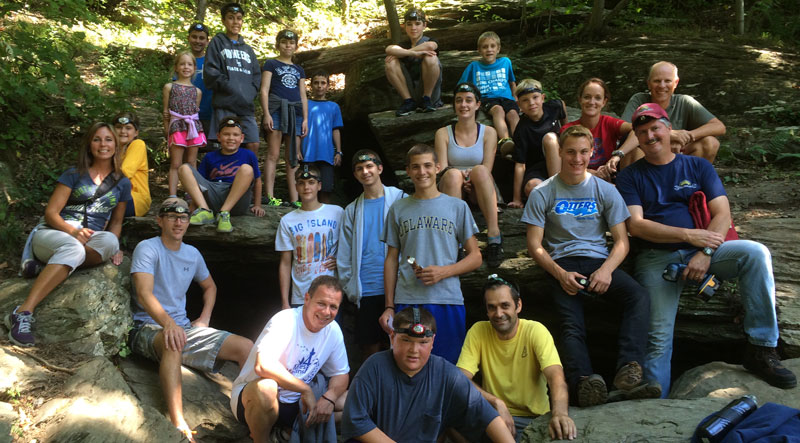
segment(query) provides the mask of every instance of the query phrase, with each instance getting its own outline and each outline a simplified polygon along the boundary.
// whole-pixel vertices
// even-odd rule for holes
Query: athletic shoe
[[[500,266],[504,259],[504,252],[502,247],[502,243],[491,243],[487,245],[484,251],[486,258],[487,266],[490,268],[496,268]]]
[[[433,112],[437,110],[436,109],[432,104],[430,97],[426,96],[423,96],[422,100],[418,109],[418,112],[427,113]]]
[[[299,209],[302,207],[302,203],[300,201],[296,201],[290,204],[294,207],[294,208]]]
[[[792,371],[785,367],[782,363],[774,347],[755,346],[749,343],[748,342],[743,367],[761,378],[771,385],[783,389],[789,389],[794,388],[797,384],[796,378]]]
[[[269,206],[277,207],[282,205],[282,200],[268,195],[266,204]]]
[[[230,211],[221,211],[217,216],[217,226],[216,231],[226,233],[233,231],[233,227],[230,220]]]
[[[214,223],[214,217],[213,212],[207,209],[201,208],[197,208],[192,214],[190,218],[190,225],[203,225],[210,224]]]
[[[510,137],[506,137],[498,141],[498,148],[499,146],[501,156],[505,158],[511,158],[513,152],[515,147],[514,141]]]
[[[614,385],[617,389],[629,391],[640,385],[642,380],[642,369],[639,363],[634,361],[628,363],[619,369],[614,379]]]
[[[21,267],[22,268],[21,273],[22,277],[28,279],[36,277],[40,273],[44,266],[42,262],[34,258],[33,259],[29,259],[24,262]]]
[[[609,393],[607,399],[607,403],[629,400],[640,399],[656,399],[661,397],[662,391],[661,385],[655,381],[642,381],[639,385],[629,390],[616,390]]]
[[[35,341],[32,329],[32,323],[35,322],[31,312],[27,311],[17,312],[18,306],[16,307],[12,313],[6,315],[5,320],[5,324],[9,330],[9,337],[12,342],[20,346],[31,347],[35,345]]]
[[[579,407],[586,407],[598,405],[606,403],[608,393],[603,378],[597,374],[591,374],[593,375],[581,377],[577,386],[577,401]]]
[[[397,109],[395,113],[397,117],[406,116],[411,114],[416,109],[416,105],[413,99],[409,98],[404,100],[400,107]]]

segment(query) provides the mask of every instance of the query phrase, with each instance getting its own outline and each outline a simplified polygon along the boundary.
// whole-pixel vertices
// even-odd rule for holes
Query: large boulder
[[[689,441],[697,425],[703,418],[725,406],[729,400],[716,398],[703,398],[690,400],[670,400],[666,399],[625,401],[586,408],[570,408],[569,413],[576,425],[578,433],[577,438],[572,442],[601,442],[605,443],[624,442],[684,442]],[[551,414],[548,413],[533,420],[525,430],[522,438],[523,442],[536,443],[550,441],[548,426]]]
[[[108,356],[118,353],[127,336],[127,332],[132,325],[132,317],[130,307],[130,260],[126,257],[120,267],[109,263],[88,269],[76,271],[63,283],[56,288],[36,309],[34,329],[37,341],[44,343],[65,343],[72,352]],[[14,278],[0,285],[0,311],[5,315],[21,303],[27,296],[34,281],[20,278]]]
[[[246,439],[250,431],[235,419],[229,405],[232,381],[238,374],[238,366],[228,361],[220,373],[212,375],[204,375],[182,366],[183,413],[190,426],[197,431],[197,439],[204,442],[230,442]],[[160,385],[157,364],[138,356],[134,355],[128,358],[120,360],[120,368],[128,383],[142,403],[158,410],[163,414],[167,413],[166,405]]]
[[[786,405],[795,408],[800,408],[800,388],[796,387],[788,390],[774,387],[746,370],[740,365],[735,365],[723,362],[713,362],[692,369],[684,373],[672,386],[669,397],[676,399],[688,399],[709,397],[713,398],[732,399],[738,398],[746,394],[754,395],[757,399],[759,404],[770,402]],[[800,375],[800,358],[784,360],[783,364],[797,375]]]

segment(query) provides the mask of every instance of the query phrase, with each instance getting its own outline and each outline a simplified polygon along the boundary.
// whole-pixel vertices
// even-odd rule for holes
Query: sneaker
[[[501,156],[505,158],[511,158],[515,145],[514,141],[510,137],[506,137],[498,141],[498,148],[499,146]]]
[[[782,363],[774,347],[766,347],[753,345],[748,342],[745,358],[743,364],[744,368],[758,376],[771,385],[783,389],[789,389],[793,388],[798,384],[795,375],[787,368]]]
[[[214,217],[213,212],[207,209],[201,208],[197,208],[192,214],[190,218],[190,225],[203,225],[210,224],[214,222]]]
[[[300,201],[296,201],[292,203],[289,204],[294,208],[299,209],[302,207],[302,203]]]
[[[661,397],[662,391],[661,385],[655,381],[642,381],[640,384],[629,390],[618,389],[609,393],[607,399],[607,403],[629,400],[640,399],[656,399]]]
[[[233,231],[233,227],[230,220],[230,211],[221,211],[217,216],[217,229],[216,227],[217,232],[222,232],[227,233]]]
[[[282,205],[282,200],[268,195],[266,205],[268,206],[277,207]]]
[[[639,363],[634,361],[628,363],[619,369],[614,379],[614,386],[620,390],[630,391],[640,385],[642,381],[642,369]]]
[[[404,100],[400,107],[397,109],[395,113],[397,117],[406,116],[411,114],[416,109],[416,105],[413,99],[409,98]]]
[[[490,268],[498,268],[503,261],[504,257],[504,252],[502,247],[502,243],[491,243],[487,245],[484,251],[486,258],[487,266]]]
[[[429,96],[423,96],[422,100],[418,109],[418,112],[427,113],[433,112],[437,110],[436,109],[433,105]]]
[[[586,407],[598,405],[606,403],[608,392],[604,380],[600,375],[596,374],[591,374],[593,375],[581,377],[577,386],[577,401],[579,407]]]
[[[27,311],[17,312],[18,307],[11,313],[5,317],[5,324],[9,330],[9,337],[12,342],[20,346],[30,347],[35,345],[35,340],[32,331],[32,323],[35,322],[31,312]]]
[[[34,258],[33,259],[29,259],[24,262],[21,267],[21,273],[22,277],[28,279],[36,277],[40,273],[44,266],[44,263]]]

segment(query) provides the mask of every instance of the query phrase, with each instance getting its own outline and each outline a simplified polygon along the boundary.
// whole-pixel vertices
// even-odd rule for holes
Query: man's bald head
[[[671,69],[674,74],[674,79],[678,79],[678,69],[676,65],[670,62],[666,61],[659,61],[651,66],[648,77],[648,81],[653,78],[654,73],[658,71],[663,68],[667,67],[671,68]]]

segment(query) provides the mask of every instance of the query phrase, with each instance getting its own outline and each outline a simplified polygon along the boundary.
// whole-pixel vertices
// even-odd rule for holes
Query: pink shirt
[[[594,150],[590,162],[589,169],[596,169],[605,164],[611,157],[612,152],[616,149],[617,142],[620,138],[620,129],[624,121],[616,118],[605,115],[601,115],[598,124],[591,130],[594,140]],[[580,124],[580,120],[575,120],[562,127],[561,133],[568,127]]]

